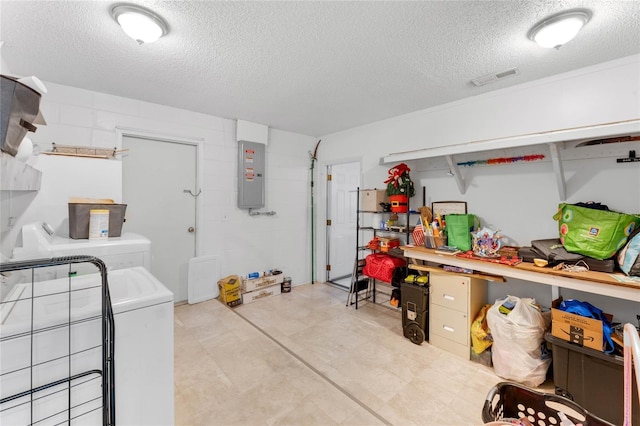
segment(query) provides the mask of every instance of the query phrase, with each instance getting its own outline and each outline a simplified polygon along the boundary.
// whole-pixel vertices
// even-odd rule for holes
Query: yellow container
[[[218,281],[219,295],[219,300],[229,306],[234,306],[238,305],[242,303],[240,292],[240,278],[236,275],[230,275]]]
[[[109,210],[103,209],[90,209],[89,230],[89,239],[99,239],[108,238],[109,234]]]

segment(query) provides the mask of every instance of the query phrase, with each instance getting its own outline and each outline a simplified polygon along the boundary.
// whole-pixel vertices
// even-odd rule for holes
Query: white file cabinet
[[[470,359],[470,326],[475,316],[486,302],[487,296],[487,281],[453,273],[438,273],[430,272],[430,286],[431,292],[429,300],[429,343],[441,348],[465,359]]]

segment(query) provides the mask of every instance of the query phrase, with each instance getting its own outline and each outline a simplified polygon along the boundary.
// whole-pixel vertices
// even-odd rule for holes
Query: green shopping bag
[[[462,251],[467,251],[471,249],[472,245],[471,233],[480,222],[474,214],[449,214],[444,217],[446,222],[445,232],[447,236],[447,245],[456,247]]]
[[[621,213],[611,211],[594,209],[575,205],[562,203],[553,218],[558,221],[560,240],[567,251],[577,253],[600,260],[607,259],[615,255],[617,251],[625,245],[629,236],[640,224],[640,216]]]

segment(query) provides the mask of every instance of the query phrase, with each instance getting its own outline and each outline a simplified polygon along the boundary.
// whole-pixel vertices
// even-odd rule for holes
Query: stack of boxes
[[[247,304],[262,299],[281,294],[281,285],[283,281],[283,273],[273,275],[265,275],[253,278],[242,278],[241,288],[242,290],[242,303]]]

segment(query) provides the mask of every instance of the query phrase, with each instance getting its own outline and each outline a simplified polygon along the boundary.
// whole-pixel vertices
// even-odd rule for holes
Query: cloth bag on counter
[[[475,228],[479,226],[479,221],[475,215],[471,214],[449,214],[445,216],[446,225],[447,245],[456,247],[462,251],[466,251],[470,250],[472,246],[471,233]]]
[[[504,299],[498,299],[492,307],[487,311],[487,321],[493,339],[492,358],[495,373],[500,377],[534,387],[538,386],[545,381],[551,359],[544,343],[544,334],[548,327],[551,318],[545,319],[540,311],[534,305],[536,300],[529,298],[520,298],[513,296],[508,296]]]
[[[621,213],[578,205],[562,203],[553,218],[559,222],[559,237],[567,251],[582,254],[600,260],[611,258],[625,245],[629,236],[640,224],[640,216]],[[589,206],[591,204],[587,203],[583,205]]]

